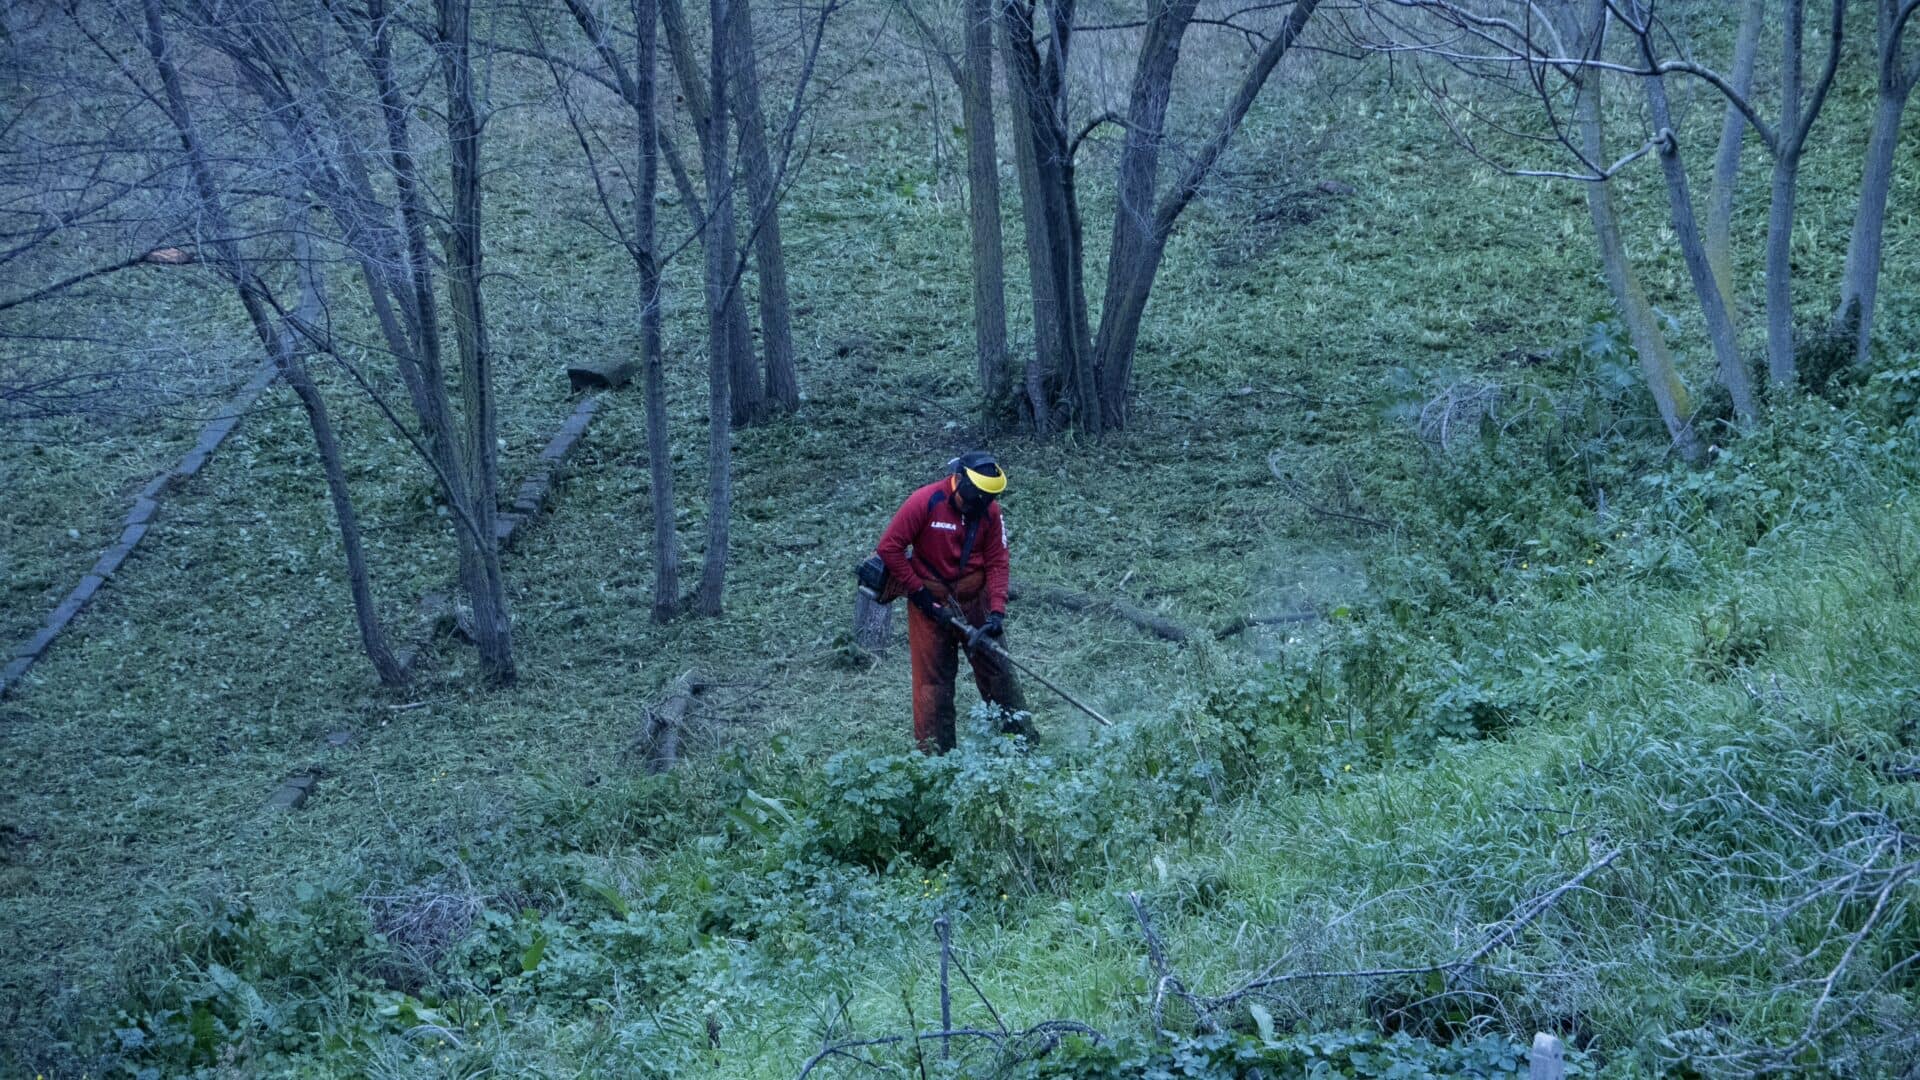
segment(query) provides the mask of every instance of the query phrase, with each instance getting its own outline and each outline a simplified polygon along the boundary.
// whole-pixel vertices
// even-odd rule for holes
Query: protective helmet
[[[950,461],[949,469],[964,494],[976,494],[990,500],[1000,495],[1006,488],[1007,478],[989,451],[972,451]]]

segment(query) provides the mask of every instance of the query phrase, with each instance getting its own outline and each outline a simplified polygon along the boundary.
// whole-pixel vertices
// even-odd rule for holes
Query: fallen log
[[[1123,620],[1164,640],[1179,643],[1185,643],[1193,634],[1188,629],[1168,619],[1118,599],[1103,598],[1055,586],[1015,582],[1010,584],[1009,596],[1026,596],[1069,611],[1105,614]]]
[[[1214,632],[1215,638],[1223,640],[1255,627],[1262,626],[1306,623],[1315,621],[1320,617],[1318,612],[1313,610],[1301,610],[1265,615],[1247,615],[1241,616],[1223,625]]]
[[[645,726],[640,740],[647,749],[646,772],[651,775],[663,773],[672,767],[677,759],[685,717],[697,697],[706,687],[706,682],[693,671],[687,671],[670,685],[665,696],[659,704],[648,708]]]
[[[123,565],[150,530],[159,513],[161,496],[198,472],[278,375],[277,365],[269,359],[203,428],[193,448],[173,467],[150,480],[139,493],[125,518],[119,540],[102,554],[92,569],[53,611],[33,638],[0,657],[12,657],[0,670],[0,697],[4,697],[23,681],[28,670]],[[190,253],[176,249],[161,249],[141,258],[157,262],[182,263],[194,261]],[[163,251],[172,251],[179,257],[151,258]]]

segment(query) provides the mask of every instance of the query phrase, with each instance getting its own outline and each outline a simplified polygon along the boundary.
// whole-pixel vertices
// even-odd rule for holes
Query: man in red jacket
[[[1024,710],[1024,701],[1007,665],[979,644],[986,641],[1002,643],[1009,574],[1009,556],[999,495],[1006,489],[1006,476],[989,453],[976,450],[950,462],[950,476],[916,490],[894,515],[876,548],[896,591],[909,599],[908,628],[913,684],[914,735],[923,751],[943,753],[955,747],[955,688],[959,646],[965,643],[981,699],[1011,710]],[[973,630],[969,633],[950,627],[946,614],[958,613]],[[1029,724],[1021,732],[1032,738]]]

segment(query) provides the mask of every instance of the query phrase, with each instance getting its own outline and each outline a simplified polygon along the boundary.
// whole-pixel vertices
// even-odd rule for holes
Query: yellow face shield
[[[1005,490],[1007,479],[1003,469],[998,475],[989,476],[969,468],[963,470],[970,483],[979,491],[986,494],[997,496]]]

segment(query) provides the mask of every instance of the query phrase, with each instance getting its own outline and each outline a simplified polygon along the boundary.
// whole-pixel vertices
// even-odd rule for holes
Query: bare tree
[[[1395,2],[1374,6],[1366,29],[1353,31],[1362,48],[1432,59],[1471,77],[1467,88],[1446,87],[1417,67],[1429,100],[1458,142],[1474,156],[1509,176],[1582,183],[1608,290],[1642,367],[1644,379],[1675,449],[1691,461],[1702,448],[1692,422],[1692,401],[1626,249],[1612,182],[1621,172],[1657,148],[1660,140],[1650,137],[1617,159],[1606,148],[1603,119],[1607,90],[1607,30],[1613,15],[1607,0],[1558,3],[1542,10],[1525,2],[1470,11],[1453,3]],[[1481,130],[1516,148],[1517,163],[1482,141]],[[1543,147],[1552,159],[1533,162]]]
[[[1873,125],[1864,162],[1860,197],[1845,263],[1837,326],[1854,334],[1856,362],[1865,363],[1869,355],[1878,282],[1880,278],[1887,204],[1893,177],[1905,106],[1920,82],[1920,48],[1909,48],[1906,43],[1907,30],[1920,18],[1920,0],[1875,0],[1876,27],[1876,104]]]
[[[962,91],[962,110],[967,139],[968,200],[977,368],[986,417],[992,418],[1007,409],[1011,392],[1008,364],[1000,182],[993,100],[993,18],[991,0],[967,0],[962,12],[965,22]]]
[[[1609,289],[1641,363],[1645,381],[1675,449],[1688,461],[1699,460],[1702,450],[1692,424],[1690,396],[1676,366],[1667,342],[1626,251],[1609,176],[1586,182],[1585,186],[1590,216]],[[1602,123],[1603,86],[1596,72],[1576,71],[1576,107],[1583,151],[1590,162],[1607,162]],[[1590,18],[1586,26],[1597,29],[1601,20]],[[1593,0],[1589,8],[1598,9],[1605,0]],[[1594,36],[1590,49],[1600,43]]]
[[[1703,314],[1708,338],[1716,359],[1720,381],[1729,391],[1737,417],[1750,424],[1757,416],[1758,408],[1744,360],[1740,353],[1728,299],[1721,290],[1696,221],[1689,181],[1668,99],[1664,72],[1645,76],[1643,80],[1655,133],[1654,143],[1666,183],[1671,223]],[[1659,68],[1653,53],[1653,31],[1651,21],[1638,24],[1635,36],[1649,69]]]
[[[498,681],[512,681],[511,634],[497,541],[498,487],[497,423],[493,383],[493,364],[482,297],[481,199],[479,150],[480,122],[475,105],[469,44],[470,0],[436,0],[440,31],[435,47],[445,81],[452,206],[445,246],[448,287],[461,368],[459,381],[464,401],[465,456],[461,463],[466,474],[477,541],[476,582],[469,586],[483,662]]]
[[[542,60],[553,74],[595,187],[608,229],[635,260],[642,282],[642,346],[646,362],[656,572],[654,614],[659,621],[670,617],[677,604],[677,555],[672,527],[672,488],[659,335],[661,273],[675,254],[698,242],[704,252],[703,281],[709,327],[709,418],[722,418],[709,432],[707,540],[701,581],[692,600],[695,611],[718,614],[724,592],[732,482],[729,423],[744,424],[764,414],[760,404],[743,414],[738,397],[798,404],[776,221],[779,198],[795,160],[796,137],[827,21],[838,4],[822,3],[808,32],[790,106],[770,141],[755,75],[751,104],[740,104],[742,52],[755,52],[736,26],[746,10],[738,5],[711,10],[714,32],[704,78],[679,0],[649,0],[634,3],[635,30],[615,32],[589,0],[562,0],[593,50],[598,65],[585,66],[556,54],[540,38],[538,19],[528,18],[535,45],[517,50]],[[576,73],[622,98],[634,114],[640,182],[630,189],[637,211],[630,229],[606,193],[613,168],[603,168],[596,135],[574,109],[568,82]],[[701,145],[702,196],[660,121],[655,70],[658,34],[664,32],[687,110]],[[653,193],[663,158],[688,210],[691,230],[684,241],[667,251],[657,240]],[[789,342],[784,349],[770,349],[765,384],[758,379],[741,281],[750,259],[761,271],[763,336]],[[733,195],[744,178],[751,205],[745,242],[738,236]],[[629,65],[616,43],[627,36],[641,44],[641,54]],[[769,305],[766,282],[778,279],[776,302]],[[733,137],[739,140],[741,162],[732,161]]]
[[[705,237],[705,288],[711,356],[709,370],[709,433],[708,522],[701,577],[693,602],[696,612],[716,616],[722,609],[729,540],[731,496],[731,432],[727,418],[734,413],[732,395],[739,360],[718,346],[729,337],[728,304],[737,294],[734,288],[735,231],[728,129],[731,49],[724,47],[732,30],[733,0],[708,0],[714,45],[709,51],[707,112],[699,127],[703,175],[708,178],[709,213]]]
[[[1075,26],[1074,0],[1002,0],[1001,18],[1033,289],[1037,344],[1036,364],[1029,366],[1026,403],[1036,430],[1044,432],[1064,422],[1092,432],[1124,427],[1131,395],[1132,371],[1142,317],[1174,225],[1200,191],[1280,61],[1294,49],[1318,6],[1318,0],[1294,0],[1277,26],[1264,30],[1240,26],[1260,46],[1220,114],[1202,128],[1198,144],[1187,148],[1171,182],[1161,185],[1162,155],[1174,144],[1166,122],[1181,45],[1196,20],[1197,0],[1151,0],[1135,60],[1125,115],[1098,115],[1075,131],[1069,113],[1066,75]],[[1117,193],[1098,331],[1091,330],[1084,281],[1082,224],[1074,178],[1074,155],[1085,138],[1105,123],[1117,123],[1127,131],[1117,166]]]
[[[674,521],[674,494],[665,393],[661,295],[662,261],[658,250],[655,205],[660,155],[657,98],[658,0],[633,0],[636,37],[634,76],[635,149],[639,167],[634,204],[633,246],[637,265],[641,307],[640,318],[652,530],[652,549],[655,569],[652,619],[657,623],[668,622],[679,606],[678,544]]]
[[[1036,349],[1024,380],[1022,410],[1036,434],[1045,435],[1063,425],[1074,424],[1094,433],[1103,429],[1082,274],[1084,257],[1068,112],[1067,75],[1074,28],[1075,0],[1040,5],[1039,0],[1001,0],[999,25],[1006,64],[1017,171],[1021,190]],[[1044,46],[1036,20],[1044,13],[1047,19]]]
[[[723,131],[730,123],[731,84],[714,86],[712,65],[703,67],[697,57],[681,0],[660,0],[661,23],[689,117],[700,140],[705,200],[699,198],[688,183],[683,190],[690,214],[698,215],[695,226],[703,246],[725,245],[710,261],[716,271],[733,263],[737,234],[733,197],[736,179],[731,172],[713,173],[705,134],[717,115]],[[734,425],[749,425],[765,418],[765,385],[754,358],[751,331],[743,295],[737,288],[722,289],[724,335],[709,340],[709,350],[717,350],[729,373],[728,415]],[[731,28],[714,23],[710,51],[732,52],[725,47]],[[731,80],[731,58],[722,58],[721,71]],[[686,173],[676,170],[676,183],[687,182]],[[730,153],[716,160],[730,164]],[[718,280],[730,280],[735,275],[727,274]]]
[[[663,624],[679,610],[679,554],[674,522],[674,485],[671,468],[669,423],[666,412],[662,322],[662,277],[667,255],[659,247],[655,204],[661,149],[657,86],[659,13],[657,0],[632,0],[635,49],[630,63],[619,50],[618,39],[595,9],[580,0],[567,0],[566,8],[587,39],[605,72],[595,80],[618,95],[632,111],[635,170],[632,188],[632,220],[629,232],[606,191],[606,171],[602,169],[592,138],[573,106],[568,75],[579,69],[544,51],[539,55],[553,73],[591,175],[607,225],[634,262],[637,276],[641,363],[643,372],[654,571],[652,619]],[[539,38],[538,21],[528,20],[537,43]]]
[[[215,265],[233,284],[254,331],[303,406],[319,453],[347,562],[350,589],[363,646],[383,683],[397,685],[406,679],[388,644],[372,595],[369,574],[339,445],[323,398],[303,364],[292,327],[282,327],[274,315],[271,294],[252,262],[243,254],[181,80],[159,0],[143,0],[144,43],[161,85],[161,105],[178,137],[186,161],[208,244],[215,253]],[[302,315],[313,322],[320,299],[310,254],[302,249],[295,256],[302,273]],[[304,220],[295,222],[295,243],[305,248]]]
[[[1723,76],[1691,60],[1662,59],[1661,50],[1672,29],[1657,22],[1644,0],[1609,0],[1588,6],[1576,32],[1567,25],[1569,7],[1554,7],[1557,18],[1546,18],[1530,0],[1502,0],[1494,5],[1470,6],[1450,0],[1379,0],[1369,6],[1368,48],[1433,57],[1493,84],[1514,83],[1547,126],[1545,135],[1515,128],[1462,104],[1466,122],[1447,113],[1443,94],[1433,94],[1454,134],[1476,156],[1517,175],[1602,182],[1651,152],[1659,160],[1667,192],[1669,218],[1700,309],[1720,379],[1741,422],[1752,422],[1759,409],[1738,342],[1731,309],[1695,213],[1689,177],[1667,92],[1666,75],[1679,71],[1711,83],[1772,148],[1773,133]],[[1652,131],[1642,146],[1611,163],[1591,152],[1594,116],[1576,109],[1577,121],[1569,124],[1554,96],[1570,85],[1581,93],[1604,94],[1597,79],[1609,74],[1637,79],[1646,96]],[[1575,161],[1573,169],[1507,166],[1481,147],[1466,127],[1473,121],[1525,146],[1547,145]],[[1649,374],[1649,386],[1678,387],[1678,382],[1655,373],[1669,367],[1644,324],[1630,284],[1609,269],[1610,285]],[[1625,35],[1630,55],[1615,57],[1606,44],[1616,27]],[[1667,426],[1680,445],[1675,422],[1681,415],[1677,397]],[[1596,217],[1596,230],[1607,260],[1607,226]],[[1598,96],[1587,107],[1599,108]]]
[[[424,74],[439,73],[448,97],[440,103],[448,140],[450,212],[444,220],[449,314],[458,356],[457,378],[446,369],[430,236],[434,224],[410,127],[428,102],[403,89],[393,44],[398,21],[381,0],[312,13],[261,0],[242,19],[200,0],[187,0],[182,10],[195,37],[227,58],[238,85],[262,107],[256,133],[272,153],[297,169],[340,233],[335,240],[358,270],[383,344],[406,388],[421,433],[402,421],[365,371],[346,361],[340,348],[327,349],[420,456],[431,472],[452,517],[463,589],[473,607],[476,640],[484,673],[496,683],[515,678],[509,617],[497,537],[497,454],[491,360],[482,294],[479,138],[483,126],[473,95],[465,0],[437,3],[435,25],[417,27],[433,51]],[[354,60],[363,82],[334,65],[338,54]],[[377,184],[368,163],[385,162],[386,184]],[[457,382],[464,408],[454,409],[451,386]]]

